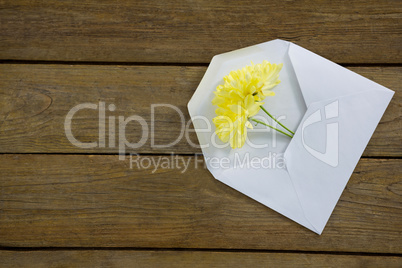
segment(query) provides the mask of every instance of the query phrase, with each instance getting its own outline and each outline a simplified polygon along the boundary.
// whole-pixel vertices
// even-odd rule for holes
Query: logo
[[[305,149],[312,155],[316,158],[329,165],[333,167],[338,167],[339,141],[339,122],[326,123],[326,129],[325,152],[323,153],[318,151],[312,148],[306,144],[305,139],[304,132],[306,128],[316,123],[326,121],[333,118],[338,118],[339,114],[339,105],[338,100],[328,104],[324,108],[325,118],[323,121],[321,113],[321,109],[319,109],[312,114],[303,122],[302,129],[302,142]]]

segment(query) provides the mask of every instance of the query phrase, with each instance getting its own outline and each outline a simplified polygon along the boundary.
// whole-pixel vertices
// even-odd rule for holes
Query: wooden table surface
[[[160,267],[236,267],[321,266],[402,267],[402,185],[401,100],[402,58],[402,4],[401,0],[241,1],[195,1],[64,0],[60,1],[2,0],[0,7],[0,267]],[[186,106],[214,55],[278,38],[291,41],[321,55],[389,88],[396,92],[339,201],[322,235],[316,234],[215,180],[205,168],[195,168],[196,154],[201,153],[183,139],[171,148],[155,148],[149,140],[137,150],[130,149],[126,153],[140,153],[140,158],[155,159],[173,153],[190,162],[189,169],[183,173],[177,169],[159,169],[152,173],[154,163],[147,169],[130,168],[130,160],[118,160],[118,146],[76,147],[66,137],[64,124],[67,113],[76,105],[84,103],[115,105],[115,112],[107,111],[105,116],[125,116],[138,115],[151,122],[151,104],[167,103],[177,106],[189,120]],[[98,111],[85,108],[74,116],[72,127],[75,137],[82,142],[99,141]],[[159,109],[155,125],[155,144],[167,144],[179,136],[180,118],[173,109]],[[140,138],[139,126],[133,123],[126,128],[127,141],[135,142]],[[112,136],[106,130],[106,142]],[[195,134],[191,133],[190,138],[196,143]]]

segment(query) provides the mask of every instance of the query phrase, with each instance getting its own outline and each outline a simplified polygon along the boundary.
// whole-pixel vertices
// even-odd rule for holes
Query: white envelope
[[[269,42],[214,56],[203,78],[188,105],[189,112],[200,143],[207,167],[214,177],[220,181],[315,232],[321,234],[338,200],[394,93],[390,90],[297,45],[283,40],[274,40]],[[290,129],[296,130],[293,139],[262,126],[258,126],[249,131],[248,140],[254,144],[246,144],[242,149],[232,149],[218,140],[212,120],[215,115],[215,107],[211,103],[213,93],[218,85],[223,83],[223,79],[230,71],[239,69],[247,65],[260,63],[264,60],[284,64],[280,74],[281,83],[273,89],[276,95],[265,99],[264,107]],[[259,116],[267,118],[261,110]]]

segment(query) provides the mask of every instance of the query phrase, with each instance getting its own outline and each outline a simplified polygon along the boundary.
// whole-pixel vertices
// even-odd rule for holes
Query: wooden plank
[[[127,118],[133,115],[138,115],[144,118],[148,124],[148,129],[151,130],[151,105],[167,103],[176,106],[184,115],[186,123],[190,120],[187,110],[187,104],[205,71],[205,67],[143,66],[79,66],[57,65],[7,65],[0,65],[0,152],[5,153],[119,153],[118,140],[119,131],[116,125],[116,141],[115,146],[110,146],[108,128],[109,116],[114,116],[118,123],[118,115]],[[398,92],[393,99],[381,121],[363,156],[402,156],[401,131],[401,92],[402,67],[354,67],[350,69],[359,73]],[[84,103],[99,104],[100,100],[104,102],[107,110],[109,104],[114,104],[116,108],[115,112],[106,111],[106,124],[105,147],[81,148],[74,146],[66,137],[64,124],[67,114],[74,106]],[[182,127],[179,114],[172,108],[155,108],[154,145],[165,145],[175,141],[180,135]],[[99,141],[99,115],[97,110],[83,109],[74,116],[72,122],[72,132],[77,139],[83,142]],[[162,148],[152,145],[151,133],[144,145],[137,149],[128,149],[127,152],[150,153],[168,153],[172,152],[184,154],[199,153],[201,150],[190,145],[198,143],[194,132],[189,132],[189,142],[185,135],[174,146]],[[126,126],[126,139],[131,142],[139,142],[142,132],[139,123],[132,122]]]
[[[178,161],[190,161],[187,170],[167,167],[153,171],[156,166],[151,161],[158,161],[158,156],[142,156],[138,161],[144,161],[141,169],[134,164],[131,170],[129,160],[121,161],[114,155],[61,155],[24,154],[20,155],[0,155],[0,238],[0,246],[7,247],[111,247],[245,249],[323,251],[390,253],[402,253],[401,237],[402,221],[401,199],[402,187],[400,178],[402,160],[361,159],[322,235],[318,235],[217,181],[212,176],[194,156],[178,156]]]
[[[401,49],[402,37],[400,24],[402,5],[400,0],[368,0],[346,3],[340,0],[307,1],[223,1],[158,1],[154,0],[140,1],[121,0],[117,3],[111,0],[103,1],[49,1],[8,0],[0,2],[0,59],[78,61],[147,62],[163,62],[208,63],[213,55],[278,38],[292,41],[336,62],[343,63],[402,63]]]
[[[31,267],[34,263],[36,268],[61,267],[131,267],[202,267],[368,267],[389,267],[389,268],[402,266],[401,257],[387,256],[332,255],[324,254],[282,253],[211,252],[189,251],[156,251],[100,250],[42,251],[13,251],[1,250],[0,255],[1,262],[0,266],[4,268],[9,267]]]

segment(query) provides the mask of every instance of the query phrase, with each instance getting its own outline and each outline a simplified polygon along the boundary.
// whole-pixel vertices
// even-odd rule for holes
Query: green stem
[[[290,130],[277,120],[262,106],[260,106],[263,111],[275,121],[281,126],[288,131],[293,135],[295,134],[294,132]]]
[[[289,133],[283,132],[283,131],[276,128],[261,121],[253,118],[250,118],[248,119],[257,123],[259,123],[266,126],[271,128],[291,138],[294,137],[288,134]]]

